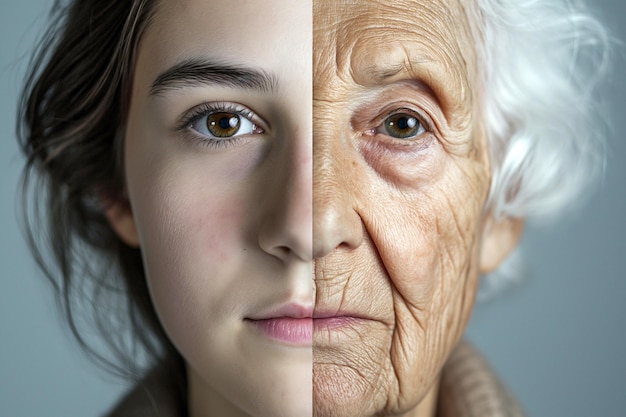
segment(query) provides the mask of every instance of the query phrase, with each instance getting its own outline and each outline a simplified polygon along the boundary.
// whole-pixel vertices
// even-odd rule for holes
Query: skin
[[[313,384],[314,415],[319,417],[396,416],[434,416],[439,372],[451,351],[461,337],[472,308],[479,275],[496,267],[516,244],[521,228],[521,222],[506,220],[495,223],[485,208],[490,182],[489,154],[480,116],[476,59],[468,19],[471,4],[462,0],[401,0],[390,3],[376,0],[323,0],[314,2],[313,110],[314,114],[313,241],[316,292],[315,317],[335,316],[331,319],[314,319]],[[408,114],[418,119],[425,129],[406,139],[393,138],[383,126],[392,114]]]
[[[112,206],[107,214],[115,230],[127,243],[141,247],[152,300],[165,330],[187,363],[190,416],[304,417],[312,414],[312,344],[294,346],[270,339],[245,320],[285,303],[295,303],[313,309],[312,271],[312,24],[311,3],[276,0],[242,1],[169,0],[158,5],[155,17],[141,42],[137,59],[124,149],[128,200]],[[189,85],[165,90],[156,95],[150,95],[151,86],[160,73],[189,58],[204,58],[263,71],[275,77],[274,91],[255,91],[227,85]],[[182,116],[202,103],[226,102],[246,106],[257,129],[239,136],[237,141],[213,146],[187,125],[178,130]]]

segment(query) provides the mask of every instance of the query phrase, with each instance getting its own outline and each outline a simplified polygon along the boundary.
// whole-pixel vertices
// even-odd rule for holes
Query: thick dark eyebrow
[[[198,86],[209,85],[224,86],[247,90],[255,90],[262,93],[269,93],[277,90],[278,81],[276,76],[260,69],[246,67],[203,59],[188,59],[175,65],[161,73],[153,82],[150,92],[150,96],[157,96],[169,90]]]

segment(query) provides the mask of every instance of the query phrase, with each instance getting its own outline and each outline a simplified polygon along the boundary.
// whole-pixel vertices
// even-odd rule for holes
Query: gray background
[[[622,76],[626,71],[625,46],[615,53],[615,65],[610,81],[603,91],[608,101],[612,128],[606,177],[589,203],[575,215],[550,228],[527,230],[523,242],[530,272],[526,280],[495,299],[477,306],[467,335],[489,359],[532,417],[557,416],[625,416],[626,336],[624,321],[626,317],[626,268],[623,263],[626,256],[626,188],[625,183],[626,133],[626,83]],[[22,82],[24,68],[36,35],[40,33],[50,1],[38,0],[2,0],[0,7],[0,386],[0,417],[41,416],[93,416],[101,414],[127,387],[98,370],[83,357],[58,318],[49,287],[34,265],[17,225],[15,194],[22,162],[14,137],[14,120],[17,95]],[[623,15],[626,5],[622,0],[600,0],[592,5],[617,38],[626,39]]]

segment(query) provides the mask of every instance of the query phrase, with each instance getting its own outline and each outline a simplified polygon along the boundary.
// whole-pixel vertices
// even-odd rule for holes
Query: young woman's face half
[[[192,415],[310,416],[312,412],[312,311],[313,305],[312,246],[312,5],[308,2],[271,1],[181,0],[161,2],[139,48],[125,142],[125,169],[131,213],[117,216],[112,222],[124,240],[141,248],[152,299],[164,328],[188,364]]]

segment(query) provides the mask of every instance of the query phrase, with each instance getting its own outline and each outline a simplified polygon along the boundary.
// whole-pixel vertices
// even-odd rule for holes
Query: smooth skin
[[[190,416],[306,417],[312,415],[312,344],[294,346],[270,338],[247,320],[290,303],[313,310],[312,257],[312,6],[310,2],[207,0],[160,1],[155,17],[140,43],[124,148],[128,201],[111,206],[107,216],[122,239],[141,248],[153,303],[163,326],[187,364]],[[240,68],[266,78],[263,87],[244,87],[228,82],[183,80],[152,91],[158,76],[188,60]],[[191,121],[188,116],[203,112],[207,106],[219,109]],[[216,133],[230,137],[210,137]]]

